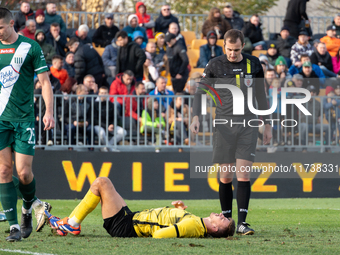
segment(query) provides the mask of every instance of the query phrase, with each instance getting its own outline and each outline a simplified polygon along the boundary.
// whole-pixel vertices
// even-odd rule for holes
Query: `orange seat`
[[[192,68],[196,67],[198,59],[199,59],[200,52],[199,49],[188,49],[187,54],[189,59],[189,63]]]
[[[207,44],[207,40],[205,39],[195,39],[192,41],[191,48],[192,49],[198,49],[199,51],[200,47],[201,46]]]
[[[106,48],[101,47],[94,47],[94,48],[98,53],[101,57],[103,53],[105,49]]]
[[[267,53],[267,51],[265,50],[253,50],[252,53],[253,56],[259,57],[260,55],[261,54],[266,55]]]
[[[181,34],[184,38],[185,42],[188,47],[192,47],[191,46],[192,41],[196,39],[196,35],[195,32],[191,31],[181,31]]]

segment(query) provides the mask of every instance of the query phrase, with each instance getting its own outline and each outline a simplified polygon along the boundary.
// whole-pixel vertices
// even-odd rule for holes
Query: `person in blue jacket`
[[[197,68],[205,68],[205,67],[212,58],[223,55],[223,50],[221,46],[216,45],[217,39],[217,35],[215,31],[209,31],[207,34],[207,44],[201,46],[200,49],[200,56],[197,64]]]
[[[133,14],[130,14],[128,18],[128,25],[122,29],[127,32],[129,37],[133,40],[133,32],[137,31],[141,31],[143,34],[143,40],[146,44],[148,41],[148,39],[145,28],[139,26],[138,23],[138,19],[137,15]]]

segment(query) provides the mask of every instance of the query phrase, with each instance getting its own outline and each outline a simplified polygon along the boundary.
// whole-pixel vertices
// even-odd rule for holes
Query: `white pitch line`
[[[40,255],[54,255],[52,254],[44,253],[32,252],[26,251],[16,250],[4,249],[0,249],[0,251],[2,251],[12,253],[18,253],[25,254]]]

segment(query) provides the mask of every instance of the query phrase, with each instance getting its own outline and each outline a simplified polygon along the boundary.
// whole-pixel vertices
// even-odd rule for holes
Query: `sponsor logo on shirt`
[[[10,48],[6,49],[0,49],[0,54],[14,54],[15,52],[15,48]]]
[[[242,71],[242,69],[233,69],[233,72],[237,72]]]

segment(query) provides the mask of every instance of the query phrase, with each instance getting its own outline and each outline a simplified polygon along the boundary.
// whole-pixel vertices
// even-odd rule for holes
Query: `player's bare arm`
[[[270,124],[267,124],[266,123],[264,132],[263,137],[263,141],[264,145],[270,144],[270,143],[272,136],[272,129]]]
[[[39,80],[42,85],[42,95],[45,102],[46,108],[46,112],[43,118],[43,121],[45,126],[44,130],[49,130],[54,128],[55,124],[55,122],[53,114],[53,93],[51,84],[47,72],[44,72],[37,75]]]
[[[200,125],[198,116],[194,116],[192,120],[192,122],[190,126],[190,131],[194,133],[194,134],[198,134],[199,128]]]

